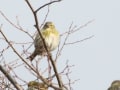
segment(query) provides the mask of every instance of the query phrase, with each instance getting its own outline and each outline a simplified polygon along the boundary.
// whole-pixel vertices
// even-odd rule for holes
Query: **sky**
[[[77,40],[81,40],[87,37],[94,35],[94,37],[90,39],[83,42],[72,45],[65,46],[59,61],[58,68],[61,68],[61,64],[65,63],[67,59],[68,61],[69,59],[69,64],[74,65],[75,65],[71,70],[72,72],[71,77],[73,80],[77,79],[81,79],[73,85],[73,90],[107,90],[113,80],[120,80],[120,70],[119,72],[120,64],[120,54],[119,56],[120,50],[120,43],[119,41],[120,37],[119,32],[120,34],[120,14],[119,10],[120,10],[119,0],[64,0],[62,1],[54,4],[50,6],[50,11],[47,18],[47,21],[53,21],[55,24],[60,33],[66,32],[73,21],[73,25],[80,26],[86,24],[86,23],[91,20],[95,20],[79,31],[70,36],[68,40],[68,42],[76,41]],[[19,19],[20,25],[26,29],[31,33],[35,32],[34,31],[33,29],[34,21],[32,14],[24,0],[14,0],[10,1],[6,0],[0,0],[0,11],[2,11],[9,19],[15,23],[16,23],[16,15]],[[4,33],[7,35],[10,40],[20,41],[20,43],[22,39],[24,43],[25,40],[31,41],[31,39],[21,33],[21,34],[6,22],[2,16],[0,14],[0,24],[3,24]],[[30,0],[30,1],[34,8],[36,8],[45,3],[45,1],[50,1],[48,0]],[[42,11],[38,13],[40,21],[41,22],[44,18],[46,13],[47,8],[40,10]],[[6,53],[9,56],[5,59],[11,59],[15,56],[12,52],[10,56]],[[4,47],[6,44],[5,45],[1,44],[2,46],[0,47]],[[19,51],[22,48],[18,48]]]

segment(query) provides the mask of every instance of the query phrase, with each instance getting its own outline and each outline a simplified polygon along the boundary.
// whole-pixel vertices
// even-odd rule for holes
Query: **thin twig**
[[[0,11],[0,13],[9,24],[10,24],[15,28],[25,33],[30,37],[33,39],[33,37],[26,31],[20,26],[18,20],[17,21],[18,26],[13,23],[13,22],[8,19],[2,11]]]
[[[93,37],[95,36],[93,34],[92,36],[85,38],[84,39],[72,42],[65,43],[65,45],[67,45],[79,43],[92,38]]]
[[[52,1],[48,3],[47,3],[40,7],[36,10],[35,9],[36,14],[38,11],[46,6],[53,4],[53,3],[63,1],[61,0],[54,0],[56,1]]]
[[[47,53],[48,57],[50,60],[53,67],[53,69],[55,73],[59,86],[61,89],[63,88],[62,85],[63,87],[62,82],[58,74],[57,68],[54,61],[53,60],[52,56],[48,49],[44,39],[40,31],[38,19],[37,15],[37,11],[38,11],[40,10],[34,11],[34,10],[32,6],[31,5],[28,0],[25,0],[28,5],[30,8],[34,16],[35,21],[35,25],[38,32],[43,42],[43,44]],[[42,6],[42,8],[52,3],[53,2],[49,3],[44,6]],[[62,0],[58,0],[60,1]]]
[[[26,62],[27,61],[23,59],[20,55],[15,49],[12,45],[8,40],[0,28],[0,32],[6,41],[12,49],[19,57],[22,61],[26,63],[30,68],[31,66]],[[33,69],[33,68],[32,67],[32,69]]]
[[[58,50],[56,55],[55,62],[56,62],[62,51],[64,47],[69,36],[72,29],[71,30],[73,23],[73,21],[69,27],[68,32],[67,30],[67,34],[64,40],[62,47],[59,49]]]
[[[19,54],[8,40],[2,31],[0,27],[0,31],[2,35],[6,41],[15,53],[15,55],[16,53],[18,57],[30,68],[37,74],[40,79],[48,85],[50,85],[46,82],[48,81],[42,77],[38,72],[36,72],[35,68],[34,68],[29,64],[27,62],[24,58],[22,58],[20,54]]]
[[[76,29],[72,30],[71,33],[73,33],[77,31],[78,31],[84,27],[85,27],[94,21],[96,20],[94,19],[89,21],[88,22],[81,26]]]
[[[17,24],[19,28],[19,30],[25,33],[33,40],[34,40],[31,34],[29,33],[27,32],[29,31],[26,31],[21,27],[17,16],[16,15]]]
[[[1,71],[8,79],[13,85],[17,90],[23,90],[23,88],[14,80],[16,79],[13,79],[9,73],[4,69],[2,65],[0,65],[0,69]]]
[[[95,19],[91,20],[84,24],[78,27],[75,25],[69,33],[72,34],[80,30],[88,25],[94,21],[96,20],[93,20]],[[68,31],[67,31],[63,33],[59,36],[65,36],[63,35],[68,34]]]
[[[49,7],[48,5],[48,10],[42,23],[40,27],[40,30],[43,25],[44,25],[49,13]]]

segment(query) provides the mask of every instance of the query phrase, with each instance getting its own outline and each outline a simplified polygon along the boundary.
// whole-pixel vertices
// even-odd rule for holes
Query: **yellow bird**
[[[28,84],[28,89],[26,90],[48,90],[48,86],[46,84],[34,81],[30,81]]]
[[[120,90],[120,80],[116,80],[114,81],[113,81],[111,85],[108,89],[109,90]]]
[[[45,41],[47,47],[49,51],[53,51],[54,50],[58,47],[59,41],[60,36],[58,31],[56,29],[53,23],[51,22],[46,22],[42,29],[41,28],[41,33]],[[29,59],[32,61],[37,55],[41,55],[41,56],[45,54],[46,52],[45,48],[44,47],[43,42],[38,32],[37,34],[34,41],[35,50],[34,51],[28,58]]]

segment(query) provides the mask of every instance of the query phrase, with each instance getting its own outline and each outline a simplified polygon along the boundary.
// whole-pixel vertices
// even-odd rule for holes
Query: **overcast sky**
[[[120,13],[120,0],[63,0],[63,1],[50,6],[50,11],[49,15],[47,19],[49,21],[53,21],[55,24],[60,33],[67,31],[72,21],[74,25],[80,26],[83,25],[89,21],[94,19],[94,21],[87,26],[83,28],[79,31],[73,34],[69,39],[69,41],[74,41],[83,39],[92,35],[94,35],[94,37],[81,43],[76,44],[67,46],[65,47],[61,57],[60,59],[62,64],[64,61],[69,60],[69,64],[73,64],[76,66],[71,69],[72,71],[71,77],[73,80],[76,79],[81,79],[73,85],[74,90],[106,90],[109,86],[113,80],[120,79],[120,69],[119,71],[120,65]],[[16,22],[16,16],[20,17],[19,18],[20,24],[26,29],[31,30],[30,32],[32,33],[33,26],[34,24],[33,17],[27,5],[24,1],[25,0],[0,0],[0,11],[4,12],[4,13],[8,18],[14,22]],[[4,24],[3,28],[5,29],[6,36],[7,34],[10,39],[19,40],[17,41],[21,40],[21,37],[18,32],[14,31],[13,33],[12,28],[3,18],[0,14],[0,24]],[[36,8],[45,3],[43,2],[48,0],[30,0],[35,9]],[[46,12],[47,9],[43,9],[39,14],[40,21],[42,21]],[[25,37],[22,36],[23,40],[26,40]]]

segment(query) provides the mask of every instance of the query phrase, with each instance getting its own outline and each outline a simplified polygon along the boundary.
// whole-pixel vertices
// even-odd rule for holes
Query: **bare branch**
[[[15,28],[25,33],[33,39],[33,37],[26,31],[20,26],[18,20],[17,21],[18,26],[13,23],[13,22],[8,19],[2,11],[0,11],[0,13],[9,24],[10,24]]]
[[[4,33],[0,26],[0,32],[2,36],[1,38],[0,36],[0,40],[4,40],[8,45],[1,50],[0,53],[0,57],[1,61],[0,62],[5,62],[5,58],[3,57],[7,54],[4,53],[6,50],[7,52],[10,47],[13,51],[18,57],[18,58],[13,61],[6,64],[6,63],[3,64],[7,66],[5,66],[3,67],[9,66],[7,72],[7,73],[10,72],[13,78],[13,80],[19,80],[22,82],[21,86],[26,85],[28,81],[22,80],[22,78],[18,75],[17,74],[14,70],[14,69],[19,67],[22,65],[24,65],[25,70],[26,69],[41,82],[45,84],[49,87],[53,88],[55,90],[68,90],[68,89],[72,90],[72,89],[71,85],[73,84],[78,80],[74,80],[74,81],[68,76],[73,72],[69,69],[75,65],[68,65],[68,61],[62,71],[58,72],[56,64],[58,58],[62,53],[63,49],[65,46],[66,45],[70,45],[85,41],[93,37],[93,35],[89,37],[85,38],[81,40],[77,40],[72,42],[73,41],[68,42],[68,37],[69,39],[70,35],[80,30],[81,30],[81,28],[85,27],[90,23],[94,21],[94,20],[89,21],[83,25],[77,27],[76,25],[73,25],[73,21],[66,32],[60,35],[62,39],[62,36],[65,37],[63,41],[64,42],[60,42],[57,53],[55,59],[53,58],[51,53],[49,52],[44,39],[40,31],[43,26],[41,25],[44,25],[47,19],[49,12],[49,6],[54,3],[59,2],[64,0],[49,0],[49,2],[41,6],[36,9],[35,10],[30,2],[30,0],[25,0],[25,1],[30,9],[33,15],[35,23],[35,26],[36,32],[32,35],[20,25],[18,18],[17,16],[16,18],[17,22],[15,24],[7,17],[0,11],[0,13],[4,18],[7,22],[15,28],[25,33],[34,40],[34,37],[36,33],[39,33],[39,35],[41,38],[43,42],[43,44],[47,54],[46,57],[47,55],[48,66],[46,65],[44,72],[42,67],[42,70],[39,65],[40,63],[41,58],[35,59],[35,63],[29,62],[26,60],[25,60],[23,56],[28,56],[29,53],[28,50],[33,44],[32,42],[17,42],[12,40],[10,41]],[[42,22],[39,21],[37,13],[42,9],[46,7],[48,6],[48,10]],[[11,90],[15,89],[12,87],[14,87],[8,79],[2,74],[3,75],[3,79],[6,80],[4,86],[11,89]],[[20,54],[17,49],[17,48],[13,47],[17,44],[18,45],[22,47],[22,51]],[[68,81],[65,83],[62,82],[61,76],[66,78]],[[22,63],[19,63],[19,59],[22,60]],[[56,82],[54,84],[54,80],[58,82]],[[44,75],[46,76],[47,74],[47,77],[44,77]],[[1,76],[0,76],[0,80],[1,80]],[[38,23],[40,22],[41,24]],[[1,66],[0,69],[1,71]],[[27,47],[26,49],[26,45]],[[17,90],[19,90],[18,88]],[[1,75],[1,72],[0,74]],[[1,85],[1,82],[0,83]]]
[[[67,34],[64,40],[62,47],[59,49],[58,50],[56,56],[55,61],[57,61],[57,59],[60,55],[64,47],[69,36],[72,29],[71,30],[73,23],[73,21],[69,27],[68,32],[67,30]]]
[[[33,70],[42,81],[49,86],[57,89],[57,90],[61,90],[62,89],[55,86],[50,83],[48,83],[48,81],[42,76],[41,76],[39,72],[29,64],[25,61],[27,60],[23,60],[25,59],[20,56],[20,55],[15,49],[12,45],[8,40],[2,31],[0,27],[0,31],[2,35],[8,44],[12,49],[15,53],[16,54],[17,54],[20,59],[30,68],[32,69],[30,70]]]
[[[12,49],[19,57],[22,61],[26,63],[30,68],[31,66],[26,62],[27,61],[23,59],[15,49],[12,45],[8,40],[2,31],[0,27],[0,32],[8,44]],[[34,70],[33,67],[32,69]]]
[[[40,28],[44,25],[49,13],[49,7],[48,5],[48,10],[42,23],[40,26]]]
[[[53,60],[52,56],[47,47],[44,39],[40,31],[38,19],[37,14],[36,10],[35,12],[28,0],[25,0],[28,5],[30,8],[34,16],[35,21],[35,25],[38,32],[43,42],[43,44],[47,53],[48,57],[48,60],[49,58],[52,64],[53,68],[53,69],[55,73],[58,83],[60,88],[62,89],[63,85],[62,86],[62,82],[58,74],[57,68],[54,61]],[[49,5],[50,4],[46,4],[45,6]],[[62,0],[58,0],[60,1]],[[44,7],[44,6],[43,5],[43,7]]]
[[[2,65],[0,65],[0,69],[1,71],[8,79],[13,85],[17,90],[23,90],[23,88],[15,81],[16,80],[12,78],[8,72],[4,69]]]
[[[52,1],[48,3],[47,3],[40,7],[36,10],[35,9],[36,14],[38,11],[46,6],[53,4],[53,3],[63,1],[61,0],[54,0],[56,1]]]
[[[66,43],[64,44],[67,45],[79,43],[92,38],[95,36],[93,34],[92,36],[85,38],[84,39],[72,42]]]
[[[69,33],[72,34],[78,31],[87,26],[94,21],[94,20],[95,19],[91,20],[84,24],[79,27],[78,28],[75,24],[74,28],[73,26],[70,32],[67,31],[61,34],[60,36],[62,36]]]
[[[40,74],[36,72],[35,68],[34,68],[29,64],[27,63],[25,59],[20,56],[20,55],[15,49],[12,45],[8,40],[2,31],[0,27],[0,31],[2,35],[8,44],[12,49],[15,53],[15,55],[16,53],[18,57],[30,68],[37,74],[40,79],[44,81],[47,85],[50,85],[46,82],[48,81],[44,79]]]
[[[93,35],[91,36],[83,39],[81,40],[76,41],[72,42],[67,42],[68,37],[72,34],[80,30],[85,27],[89,24],[93,22],[94,20],[94,19],[89,21],[83,25],[79,27],[75,26],[77,25],[73,26],[73,21],[72,23],[69,27],[68,31],[65,32],[60,35],[61,37],[65,35],[66,35],[63,43],[60,49],[60,44],[59,44],[56,56],[55,61],[56,61],[59,56],[60,56],[63,49],[65,45],[74,44],[87,40],[95,36]]]
[[[96,20],[93,20],[95,19],[88,21],[88,22],[81,26],[77,28],[72,30],[71,33],[73,33],[77,31],[78,31],[84,27],[86,27],[86,26]]]

